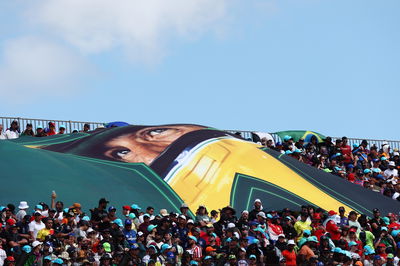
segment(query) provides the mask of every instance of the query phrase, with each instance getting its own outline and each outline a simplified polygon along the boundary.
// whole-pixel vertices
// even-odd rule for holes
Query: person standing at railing
[[[15,119],[11,124],[10,128],[6,130],[5,135],[7,140],[8,139],[14,139],[19,138],[19,126],[17,121]]]
[[[5,133],[3,131],[3,126],[4,125],[0,124],[0,140],[2,140],[6,139]]]
[[[33,136],[35,135],[33,130],[32,128],[32,124],[28,123],[26,126],[26,128],[22,134],[20,135],[23,136]]]

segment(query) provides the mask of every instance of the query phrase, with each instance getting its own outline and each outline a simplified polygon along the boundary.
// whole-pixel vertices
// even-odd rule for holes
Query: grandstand
[[[8,128],[11,124],[12,121],[17,120],[21,126],[21,130],[28,123],[32,124],[34,129],[39,125],[46,127],[49,122],[53,122],[58,129],[62,124],[66,129],[66,133],[70,133],[74,130],[78,130],[78,131],[83,129],[84,124],[89,124],[91,129],[94,129],[99,127],[103,127],[107,122],[80,121],[64,120],[39,119],[35,118],[8,117],[0,117],[1,124],[3,125],[4,129]],[[370,145],[374,145],[381,147],[384,143],[388,143],[392,149],[400,149],[400,140],[369,139],[366,139]],[[240,133],[241,137],[248,140],[252,138],[252,133],[255,131],[243,130],[226,130],[227,132],[232,133]],[[349,137],[348,140],[350,145],[357,144],[361,143],[362,138],[357,138]],[[274,139],[275,143],[284,141],[277,134],[273,133],[269,133]],[[332,137],[333,141],[342,137],[336,136],[338,137]]]

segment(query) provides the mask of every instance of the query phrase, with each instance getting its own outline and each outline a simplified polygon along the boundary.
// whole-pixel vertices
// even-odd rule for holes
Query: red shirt
[[[330,220],[326,225],[326,230],[330,233],[332,241],[333,240],[339,240],[341,236],[339,229],[335,222],[332,220]]]
[[[283,255],[286,261],[286,264],[284,265],[290,266],[294,266],[298,265],[296,263],[296,254],[294,250],[290,252],[291,251],[285,250],[283,252],[282,250],[282,255]]]
[[[395,230],[399,230],[400,228],[400,224],[396,222],[394,222],[388,225],[389,230],[390,229]]]
[[[349,163],[351,162],[351,153],[352,151],[350,146],[348,145],[342,145],[341,148],[342,153],[344,156],[344,162]]]

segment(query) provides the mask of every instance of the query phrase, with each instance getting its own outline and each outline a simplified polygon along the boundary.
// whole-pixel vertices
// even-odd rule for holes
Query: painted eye
[[[149,131],[148,134],[153,137],[158,135],[168,130],[168,129],[163,128],[161,129],[157,129]]]
[[[113,153],[112,154],[114,158],[118,158],[122,159],[123,158],[132,151],[128,149],[120,149],[118,150],[113,151]]]

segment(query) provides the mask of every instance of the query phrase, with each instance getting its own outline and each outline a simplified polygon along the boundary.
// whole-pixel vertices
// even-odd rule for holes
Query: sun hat
[[[18,208],[22,210],[24,209],[28,209],[29,207],[26,201],[21,201],[19,204]]]

